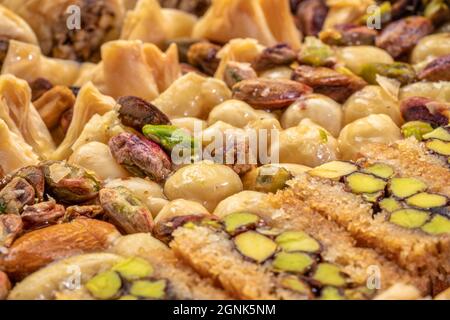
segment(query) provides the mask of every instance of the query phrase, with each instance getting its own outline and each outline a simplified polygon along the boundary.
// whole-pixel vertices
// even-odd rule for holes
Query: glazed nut
[[[246,63],[242,63],[231,61],[226,64],[224,72],[224,81],[230,89],[237,83],[243,80],[255,79],[258,77],[256,73],[253,69],[250,64]]]
[[[252,66],[257,72],[262,71],[270,69],[275,67],[282,66],[288,66],[296,60],[296,52],[292,49],[286,44],[277,44],[277,45],[264,49],[263,51],[256,59],[252,64]]]
[[[350,73],[339,72],[330,68],[320,67],[314,67],[303,65],[295,69],[291,79],[313,88],[314,92],[325,95],[340,103],[345,102],[354,92],[358,91],[367,85],[367,84],[362,78]]]
[[[7,55],[9,48],[9,40],[7,39],[0,39],[0,66],[2,66],[5,59]]]
[[[450,20],[450,10],[448,2],[444,0],[430,0],[432,1],[428,1],[428,3],[424,11],[424,16],[431,20],[432,21],[434,25],[438,26],[443,23]]]
[[[249,80],[245,80],[238,83],[233,87],[233,98],[244,101],[257,109],[273,110],[282,109],[289,106],[300,97],[308,93],[312,93],[312,89],[307,85],[293,81],[280,79],[276,80],[264,79],[258,78],[260,79]]]
[[[350,175],[346,178],[346,182],[348,187],[353,193],[360,194],[372,194],[383,191],[387,185],[386,181],[373,175],[369,174],[361,173],[357,172]]]
[[[154,125],[167,125],[171,123],[168,117],[155,106],[148,102],[140,98],[132,96],[125,96],[119,98],[117,102],[120,106],[119,111],[119,116],[123,124],[132,128],[140,132],[144,126],[149,124]]]
[[[38,166],[28,166],[22,168],[3,178],[0,182],[0,189],[7,185],[13,178],[18,177],[25,179],[35,190],[35,196],[38,202],[43,201],[44,197],[45,185],[45,180],[44,175],[42,169]]]
[[[215,73],[219,65],[220,61],[216,56],[218,52],[221,48],[217,45],[204,41],[191,45],[187,53],[188,57],[188,62],[195,67],[199,68],[203,72],[211,76]]]
[[[0,271],[0,300],[4,300],[7,298],[8,294],[12,287],[7,275],[4,272]]]
[[[303,33],[308,36],[316,36],[321,31],[326,18],[327,17],[328,9],[324,0],[306,0],[301,2],[295,6],[296,10],[294,11],[297,24]]]
[[[22,220],[20,216],[15,214],[0,214],[0,247],[10,247],[16,238],[22,233],[23,229],[23,224]]]
[[[171,172],[171,162],[169,157],[159,145],[149,140],[130,133],[122,133],[109,140],[109,146],[112,154],[118,163],[124,166],[130,172],[140,177],[149,176],[153,181],[160,182],[167,178]]]
[[[34,101],[40,98],[44,93],[53,88],[53,84],[48,80],[44,78],[36,78],[36,79],[29,83],[32,93],[32,101]]]
[[[408,122],[411,121],[420,121],[428,123],[435,126],[445,126],[449,123],[449,119],[445,113],[448,109],[446,105],[432,100],[427,98],[419,97],[411,97],[402,101],[400,106],[400,110],[402,114],[403,119]]]
[[[409,53],[414,47],[420,39],[431,33],[433,30],[433,26],[430,20],[424,17],[416,16],[412,16],[398,20],[389,24],[376,38],[376,45],[385,50],[395,59]]]
[[[429,63],[418,75],[419,79],[433,82],[446,81],[450,81],[450,54],[445,56],[439,57]]]
[[[343,46],[366,45],[372,45],[374,44],[377,33],[375,30],[370,29],[366,26],[362,26],[350,24],[345,24],[341,25],[336,25],[334,29],[326,30],[320,33],[320,39],[325,43],[331,45]]]
[[[100,202],[105,212],[106,218],[122,231],[127,234],[151,232],[153,227],[153,219],[151,214],[148,209],[144,206],[140,200],[133,195],[131,191],[124,187],[118,187],[116,188],[105,188],[100,191],[99,196]]]
[[[0,214],[20,214],[23,210],[24,206],[33,204],[35,199],[35,191],[32,185],[27,182],[24,178],[18,177],[14,177],[0,192]]]
[[[93,219],[101,217],[104,213],[104,212],[103,208],[99,205],[83,205],[81,206],[71,206],[66,208],[64,218],[58,222],[69,222],[77,218],[83,218],[81,217]]]
[[[28,231],[48,226],[57,223],[65,214],[65,210],[64,206],[58,204],[53,200],[48,201],[40,203],[25,207],[23,212],[21,215],[24,225],[24,229]]]
[[[64,161],[49,161],[42,163],[47,189],[48,192],[57,200],[64,203],[82,203],[97,197],[100,186],[99,180],[92,174],[82,168],[68,163]]]
[[[102,251],[109,247],[120,235],[115,227],[108,223],[96,220],[82,218],[84,219],[77,219],[69,223],[59,224],[40,229],[27,233],[16,240],[9,249],[7,254],[0,256],[0,264],[5,272],[14,280],[19,280],[39,269],[51,262],[57,260],[77,254],[91,252]]]

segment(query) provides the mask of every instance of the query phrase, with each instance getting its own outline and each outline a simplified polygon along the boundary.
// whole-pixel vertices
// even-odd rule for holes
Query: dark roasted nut
[[[0,255],[0,266],[13,280],[20,280],[31,273],[56,260],[82,253],[95,252],[102,251],[109,247],[120,235],[116,228],[111,224],[101,221],[82,218],[84,219],[77,219],[69,223],[59,224],[40,229],[27,233],[15,241],[8,251],[6,255]]]
[[[170,8],[174,8],[180,10],[197,15],[197,16],[201,16],[204,14],[211,4],[211,0],[159,0],[159,3],[160,1],[162,7]]]
[[[105,212],[105,216],[118,228],[128,234],[144,232],[151,232],[153,225],[153,219],[151,214],[148,209],[144,206],[140,200],[133,195],[131,191],[124,187],[119,187],[115,188],[105,188],[100,191],[99,196],[100,202]]]
[[[421,121],[429,123],[435,126],[444,126],[448,125],[449,121],[448,115],[448,106],[444,104],[437,102],[427,98],[421,97],[412,97],[406,99],[401,102],[400,108],[402,115],[403,119],[408,122],[411,121]]]
[[[406,63],[396,62],[392,64],[376,63],[369,63],[364,65],[361,71],[361,77],[369,83],[372,84],[377,84],[377,80],[376,78],[377,74],[386,77],[394,79],[398,81],[403,85],[405,85],[414,82],[416,78],[416,74],[414,68],[410,65]]]
[[[446,55],[438,58],[429,63],[418,75],[419,79],[433,82],[444,81],[450,81],[450,55]]]
[[[73,116],[74,109],[72,108],[71,108],[67,110],[61,115],[60,122],[60,127],[62,131],[64,134],[67,133],[68,130],[72,120]]]
[[[342,103],[346,101],[354,92],[358,91],[368,84],[361,78],[350,73],[342,73],[329,68],[321,67],[312,67],[304,65],[295,69],[293,74],[292,79],[307,85],[313,89],[315,93],[319,93],[327,96],[338,102]]]
[[[100,58],[100,47],[107,38],[116,27],[118,17],[114,8],[112,8],[109,1],[80,0],[72,2],[78,6],[82,20],[80,29],[68,30],[66,22],[71,11],[66,11],[65,15],[56,20],[58,22],[52,25],[52,29],[50,34],[53,47],[49,54],[54,57],[64,59],[68,59],[80,61],[90,61],[97,62]]]
[[[185,63],[180,63],[180,66],[182,75],[189,74],[187,73],[193,72],[199,75],[204,77],[208,77],[208,76],[195,67],[192,66],[192,65]]]
[[[49,130],[53,130],[57,127],[61,120],[62,115],[69,109],[73,108],[76,98],[72,91],[68,87],[60,85],[57,85],[45,92],[37,99],[33,101],[33,105],[35,106],[39,113],[45,124]]]
[[[7,275],[4,272],[0,271],[0,300],[4,300],[7,298],[8,294],[12,287]]]
[[[224,72],[224,81],[230,89],[237,83],[243,80],[256,79],[258,76],[255,71],[250,64],[246,63],[242,63],[231,61],[226,64]]]
[[[30,206],[26,206],[21,216],[24,224],[24,229],[28,231],[44,227],[55,224],[64,216],[65,212],[64,206],[58,204],[53,200],[49,200],[51,201],[43,202]]]
[[[9,41],[8,39],[0,38],[0,69],[1,67],[2,66],[8,52],[9,46]]]
[[[399,58],[407,54],[412,50],[419,40],[429,34],[433,31],[433,26],[429,19],[418,16],[412,16],[390,23],[376,39],[376,45],[381,48],[386,50],[393,58]]]
[[[361,26],[349,24],[343,25],[338,25],[334,27],[334,29],[324,31],[320,33],[320,39],[325,43],[331,45],[345,46],[362,45],[373,45],[375,41],[375,37],[377,36],[377,32],[365,26]]]
[[[199,68],[201,71],[210,76],[214,75],[219,65],[220,61],[216,56],[219,50],[221,49],[220,46],[207,42],[200,42],[193,45],[189,48],[188,55],[188,62],[195,67]]]
[[[120,106],[119,112],[119,116],[123,124],[127,126],[131,127],[140,132],[144,126],[149,124],[154,125],[165,125],[170,124],[169,118],[155,106],[148,102],[140,98],[132,96],[126,96],[118,99],[118,103]]]
[[[4,214],[0,216],[0,247],[9,247],[14,241],[23,231],[23,225],[22,220],[20,216],[15,214]]]
[[[22,211],[25,205],[30,205],[34,203],[35,199],[35,191],[32,185],[30,184],[24,179],[20,177],[14,177],[0,192],[0,214],[20,214]]]
[[[408,15],[411,15],[418,11],[420,4],[421,6],[421,1],[415,0],[394,0],[392,4],[391,12],[392,14],[392,18],[395,20]]]
[[[327,15],[328,9],[326,5],[324,0],[307,0],[299,2],[301,3],[295,6],[294,16],[297,25],[304,35],[311,36],[315,36],[321,31]]]
[[[117,162],[125,167],[130,172],[139,176],[147,176],[156,181],[160,182],[167,178],[171,171],[171,162],[169,157],[159,145],[151,141],[133,134],[127,133],[123,133],[114,137],[108,142],[112,153]]]
[[[53,84],[48,80],[44,78],[37,78],[29,84],[32,92],[32,101],[34,101],[41,97],[44,93],[53,88]]]
[[[70,164],[64,161],[48,161],[43,163],[42,164],[48,193],[52,195],[56,199],[64,203],[82,203],[97,197],[100,186],[100,182],[93,174],[89,173],[83,168]]]
[[[444,0],[431,0],[427,5],[424,11],[424,16],[431,20],[435,26],[438,26],[447,21],[450,21],[450,11],[449,7],[450,5],[448,1]]]
[[[267,109],[271,110],[282,109],[289,106],[304,94],[312,93],[312,89],[308,86],[294,81],[277,79],[279,80],[272,80],[259,78],[254,80],[245,80],[240,82],[233,87],[233,98],[244,101],[257,109]]]
[[[289,45],[283,44],[279,44],[274,46],[266,48],[256,59],[252,64],[252,67],[257,71],[261,71],[273,68],[278,66],[282,66],[289,65],[295,61],[296,57],[296,52],[289,47]]]
[[[163,49],[166,50],[171,46],[169,45],[175,44],[177,45],[179,60],[180,62],[184,63],[188,63],[188,52],[190,47],[195,44],[201,41],[201,40],[190,38],[177,38],[175,39],[169,39],[165,41],[164,40],[164,44]]]
[[[103,216],[104,212],[103,208],[99,205],[85,205],[83,206],[71,206],[66,208],[65,214],[63,218],[60,222],[69,222],[77,218],[88,218],[92,219],[97,218]]]
[[[25,179],[28,183],[34,187],[35,191],[35,196],[38,202],[43,201],[45,188],[45,180],[43,172],[41,168],[37,166],[29,166],[20,169],[5,177],[0,181],[0,190],[7,184],[12,181],[13,178],[18,177]]]

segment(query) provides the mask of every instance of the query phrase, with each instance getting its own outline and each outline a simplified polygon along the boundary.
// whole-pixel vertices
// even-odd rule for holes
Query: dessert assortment
[[[0,299],[118,300],[207,299],[294,300],[450,299],[450,3],[445,0],[342,0],[96,0],[0,0]]]

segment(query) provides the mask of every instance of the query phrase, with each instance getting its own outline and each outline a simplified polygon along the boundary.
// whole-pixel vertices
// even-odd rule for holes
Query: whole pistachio
[[[14,177],[0,192],[0,214],[20,214],[25,206],[33,204],[35,200],[35,191],[32,185],[30,184],[24,179],[20,177]]]
[[[385,77],[392,78],[398,81],[403,85],[405,85],[414,82],[416,78],[416,74],[414,68],[410,64],[397,62],[391,64],[377,63],[368,63],[363,66],[361,73],[361,77],[365,79],[368,83],[373,84],[377,84],[376,78],[377,74]]]
[[[289,45],[285,44],[277,44],[277,45],[264,49],[263,51],[256,59],[252,64],[252,67],[257,71],[261,71],[273,68],[278,66],[282,66],[289,65],[296,60],[296,53]]]
[[[429,81],[435,82],[444,81],[450,81],[450,54],[443,56],[439,57],[432,61],[427,65],[425,67],[418,75],[419,79]]]
[[[22,220],[24,224],[24,228],[28,231],[48,226],[56,223],[65,215],[65,210],[64,206],[58,204],[53,200],[43,202],[29,206],[25,206],[23,213],[21,214]]]
[[[64,161],[47,161],[42,163],[48,193],[54,197],[57,200],[64,203],[82,203],[97,197],[100,186],[100,182],[94,175],[83,168],[68,163]]]
[[[282,79],[265,79],[260,78],[252,80],[245,80],[238,83],[233,87],[233,98],[244,101],[256,109],[266,109],[273,110],[282,109],[290,105],[303,95],[312,92],[312,89],[307,85],[294,81]]]
[[[160,182],[167,178],[171,172],[171,166],[172,166],[170,158],[158,144],[145,138],[129,133],[122,133],[110,139],[109,146],[112,154],[118,163],[124,166],[127,170],[136,175],[142,177],[147,176],[156,181]],[[144,130],[147,128],[145,125]]]
[[[45,180],[44,175],[42,169],[38,166],[28,166],[19,169],[3,178],[0,182],[0,189],[7,185],[13,178],[18,177],[25,179],[28,183],[34,187],[35,192],[35,196],[38,202],[43,201],[45,188]]]
[[[250,64],[246,63],[242,63],[231,61],[226,64],[224,72],[224,81],[230,89],[237,83],[243,80],[254,79],[258,77],[256,73],[253,69]]]
[[[140,132],[144,126],[149,124],[158,125],[167,125],[171,123],[168,117],[155,106],[148,102],[138,97],[130,96],[125,96],[118,99],[118,104],[120,105],[119,112],[119,116],[123,124],[127,126],[131,127]]]
[[[100,202],[105,212],[105,216],[109,220],[121,230],[128,234],[144,232],[151,232],[153,225],[153,219],[150,212],[137,197],[134,196],[130,190],[124,187],[117,187],[115,188],[105,188],[101,190],[99,196]]]
[[[204,41],[191,45],[187,53],[188,57],[188,62],[195,67],[199,68],[204,73],[211,76],[214,75],[219,65],[220,61],[216,56],[219,51],[221,47],[212,43],[205,41]]]

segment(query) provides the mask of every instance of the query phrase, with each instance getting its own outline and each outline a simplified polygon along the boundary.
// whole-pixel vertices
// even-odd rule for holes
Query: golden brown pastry
[[[204,38],[221,43],[225,43],[234,38],[255,38],[261,43],[267,46],[275,45],[276,43],[283,42],[287,43],[297,50],[300,46],[301,36],[299,31],[296,29],[293,18],[290,12],[289,1],[285,0],[214,0],[211,6],[202,19],[201,18],[193,30],[193,38]]]

